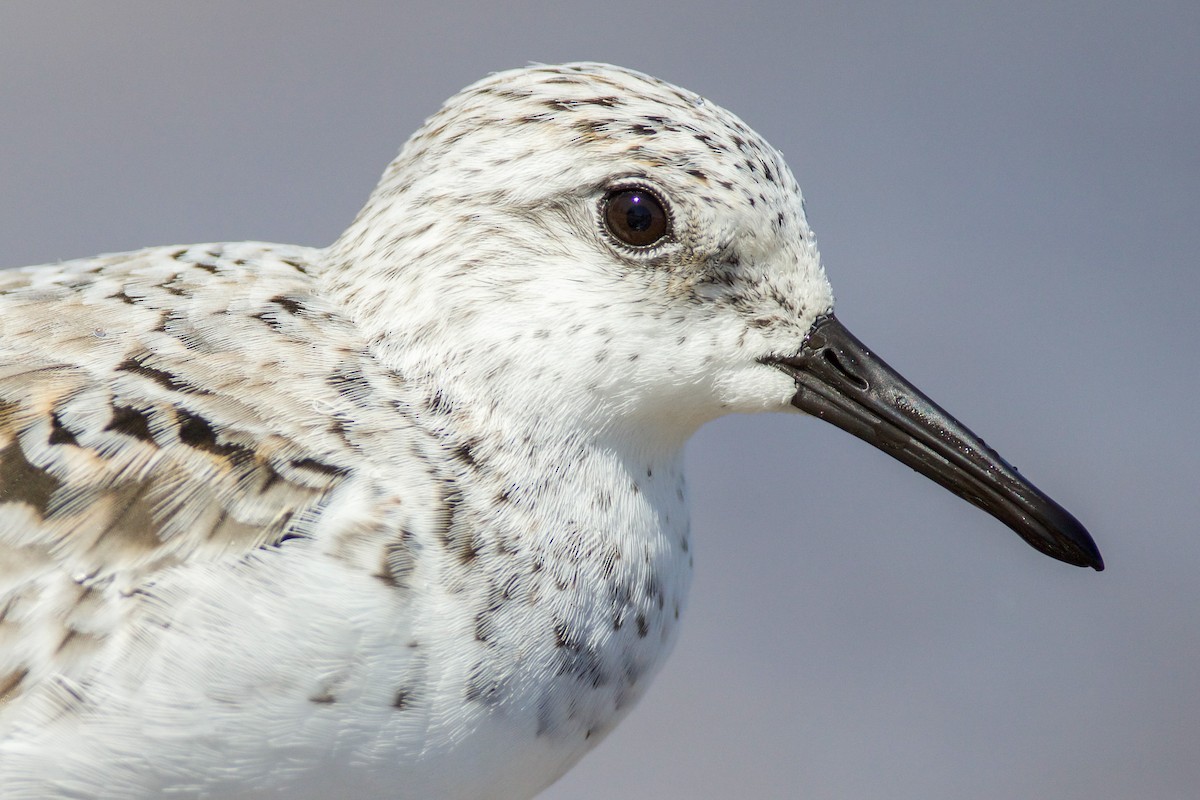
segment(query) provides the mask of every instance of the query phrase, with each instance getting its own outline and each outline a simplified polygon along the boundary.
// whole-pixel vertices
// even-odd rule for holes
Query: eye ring
[[[612,188],[602,200],[601,217],[607,233],[621,245],[638,250],[650,249],[668,239],[671,231],[671,218],[665,204],[657,193],[643,186],[635,185]]]

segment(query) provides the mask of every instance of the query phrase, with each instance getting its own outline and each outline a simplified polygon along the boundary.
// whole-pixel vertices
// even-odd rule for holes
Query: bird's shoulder
[[[387,573],[386,536],[400,525],[393,517],[404,503],[420,506],[433,481],[422,469],[420,436],[407,431],[395,408],[398,379],[375,366],[351,323],[315,295],[311,273],[321,251],[289,246],[241,243],[160,248],[0,273],[0,703],[49,671],[69,672],[119,626],[116,598],[137,594],[165,570],[188,564],[237,559],[294,538],[333,537],[328,545]],[[388,462],[403,464],[403,476],[387,475]]]

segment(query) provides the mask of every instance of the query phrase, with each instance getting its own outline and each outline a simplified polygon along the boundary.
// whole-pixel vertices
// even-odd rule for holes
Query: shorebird
[[[240,242],[162,247],[8,271],[0,275],[0,784],[5,798],[529,798],[558,778],[629,712],[672,647],[685,604],[692,559],[680,449],[702,423],[727,413],[790,410],[818,416],[868,441],[998,518],[1040,551],[1073,565],[1103,567],[1085,528],[870,351],[840,324],[797,183],[779,153],[736,117],[695,94],[627,69],[585,62],[496,73],[452,97],[406,144],[347,231],[328,248]]]

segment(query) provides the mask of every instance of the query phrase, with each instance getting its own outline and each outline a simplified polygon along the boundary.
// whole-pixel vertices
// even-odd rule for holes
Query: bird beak
[[[830,313],[816,320],[798,354],[764,359],[794,377],[798,389],[791,402],[795,407],[829,422],[880,449],[1002,521],[1036,549],[1066,563],[1103,570],[1103,560],[1090,534],[1073,516],[1033,485],[980,439],[870,351]]]

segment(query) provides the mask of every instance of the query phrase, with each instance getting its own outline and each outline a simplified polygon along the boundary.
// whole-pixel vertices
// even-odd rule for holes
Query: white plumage
[[[0,783],[5,798],[270,797],[528,798],[560,776],[629,710],[672,647],[692,568],[680,448],[701,423],[725,413],[791,409],[798,382],[785,358],[800,352],[833,302],[795,182],[779,154],[731,114],[686,91],[614,66],[537,66],[491,76],[454,97],[411,138],[350,228],[328,249],[249,243],[163,247],[0,274]],[[624,237],[652,235],[661,222],[662,237],[631,246]]]

